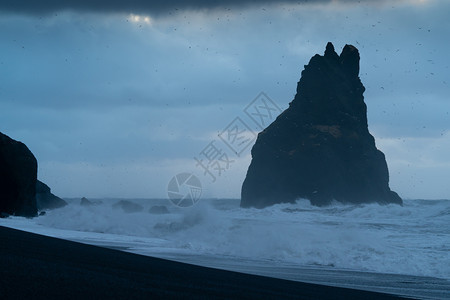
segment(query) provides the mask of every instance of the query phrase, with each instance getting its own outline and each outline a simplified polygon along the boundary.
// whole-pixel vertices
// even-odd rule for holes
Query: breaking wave
[[[176,208],[161,200],[131,200],[144,206],[143,212],[128,213],[112,207],[113,200],[103,200],[101,204],[85,207],[74,200],[67,206],[33,220],[39,227],[96,234],[107,239],[126,242],[128,247],[150,255],[167,252],[182,254],[222,256],[288,263],[365,271],[450,278],[450,266],[442,262],[450,262],[450,200],[405,200],[404,206],[371,204],[361,205],[347,205],[337,204],[322,208],[311,206],[308,200],[300,200],[293,204],[281,204],[263,209],[241,209],[238,200],[202,200],[192,208]],[[156,204],[167,204],[170,214],[149,214],[148,208]]]

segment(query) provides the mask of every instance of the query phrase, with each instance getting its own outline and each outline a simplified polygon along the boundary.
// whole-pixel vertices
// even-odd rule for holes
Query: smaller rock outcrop
[[[4,212],[0,212],[0,218],[8,218],[10,215],[9,214]]]
[[[36,194],[37,166],[37,161],[32,152],[28,149],[26,145],[22,143],[12,139],[6,135],[0,132],[0,213],[28,217],[33,217],[37,215]]]
[[[149,213],[154,214],[168,214],[170,213],[166,206],[162,205],[158,206],[159,205],[154,205],[156,206],[152,206],[149,210]]]
[[[90,206],[94,205],[94,203],[85,197],[82,197],[80,201],[80,205],[83,206]]]
[[[82,197],[80,201],[80,205],[83,206],[87,207],[92,206],[96,206],[102,204],[102,201],[98,200],[90,200],[85,197]]]
[[[140,205],[127,200],[122,200],[112,205],[114,206],[111,206],[115,209],[120,209],[124,211],[126,213],[134,213],[143,211],[144,207]]]
[[[43,210],[60,208],[66,206],[67,202],[51,193],[51,189],[44,183],[38,180],[37,179],[36,186],[36,201],[38,210]]]

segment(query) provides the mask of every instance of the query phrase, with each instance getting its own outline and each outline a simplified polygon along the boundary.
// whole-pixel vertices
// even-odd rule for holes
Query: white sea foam
[[[154,204],[151,200],[133,200],[147,207],[144,212],[128,214],[111,207],[112,201],[104,200],[102,205],[84,207],[75,202],[63,208],[49,212],[44,216],[29,220],[18,218],[0,220],[0,224],[65,238],[100,244],[104,243],[128,248],[132,251],[152,255],[167,253],[183,255],[203,255],[247,259],[304,265],[326,266],[331,268],[437,277],[450,279],[450,201],[406,200],[403,207],[396,205],[348,205],[336,204],[323,208],[311,206],[308,201],[301,200],[294,204],[282,204],[262,209],[240,209],[236,200],[202,200],[194,207],[182,209],[170,206],[171,214],[156,215],[147,213],[148,207]]]

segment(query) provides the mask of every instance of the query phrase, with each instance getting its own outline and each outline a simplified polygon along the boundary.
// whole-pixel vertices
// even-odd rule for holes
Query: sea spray
[[[450,201],[405,200],[404,206],[371,204],[353,205],[334,204],[327,207],[311,206],[307,200],[300,200],[293,204],[280,204],[262,209],[240,209],[238,200],[204,200],[190,208],[180,208],[169,206],[170,213],[161,215],[148,214],[148,209],[153,203],[149,200],[132,200],[147,207],[143,212],[127,213],[112,208],[113,200],[104,200],[100,205],[84,207],[75,201],[63,208],[49,212],[44,216],[31,220],[16,218],[8,219],[3,222],[30,222],[48,231],[55,230],[54,236],[65,235],[68,231],[77,233],[77,240],[83,240],[83,231],[86,236],[86,242],[107,244],[108,241],[125,245],[129,251],[157,255],[168,253],[175,255],[215,256],[219,261],[223,257],[283,263],[310,266],[321,266],[342,269],[450,278],[450,244]],[[67,230],[58,234],[57,230]]]

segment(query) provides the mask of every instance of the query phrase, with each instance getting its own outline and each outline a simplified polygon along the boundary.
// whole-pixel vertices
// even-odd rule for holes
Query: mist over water
[[[79,201],[70,201],[69,205],[32,220],[16,218],[5,220],[12,227],[25,228],[50,235],[99,244],[102,240],[111,242],[132,252],[161,256],[168,253],[172,255],[201,255],[216,256],[218,261],[222,257],[296,264],[308,266],[324,266],[328,268],[436,277],[450,279],[450,200],[406,200],[403,207],[396,205],[381,206],[377,204],[355,205],[336,204],[322,208],[311,206],[307,200],[300,200],[293,204],[282,204],[262,209],[243,209],[239,207],[239,200],[203,200],[193,207],[181,208],[170,206],[167,200],[131,200],[144,206],[144,211],[135,213],[127,213],[111,206],[118,200],[104,199],[101,204],[87,207],[79,205]],[[162,204],[168,206],[170,214],[148,214],[149,207]]]

